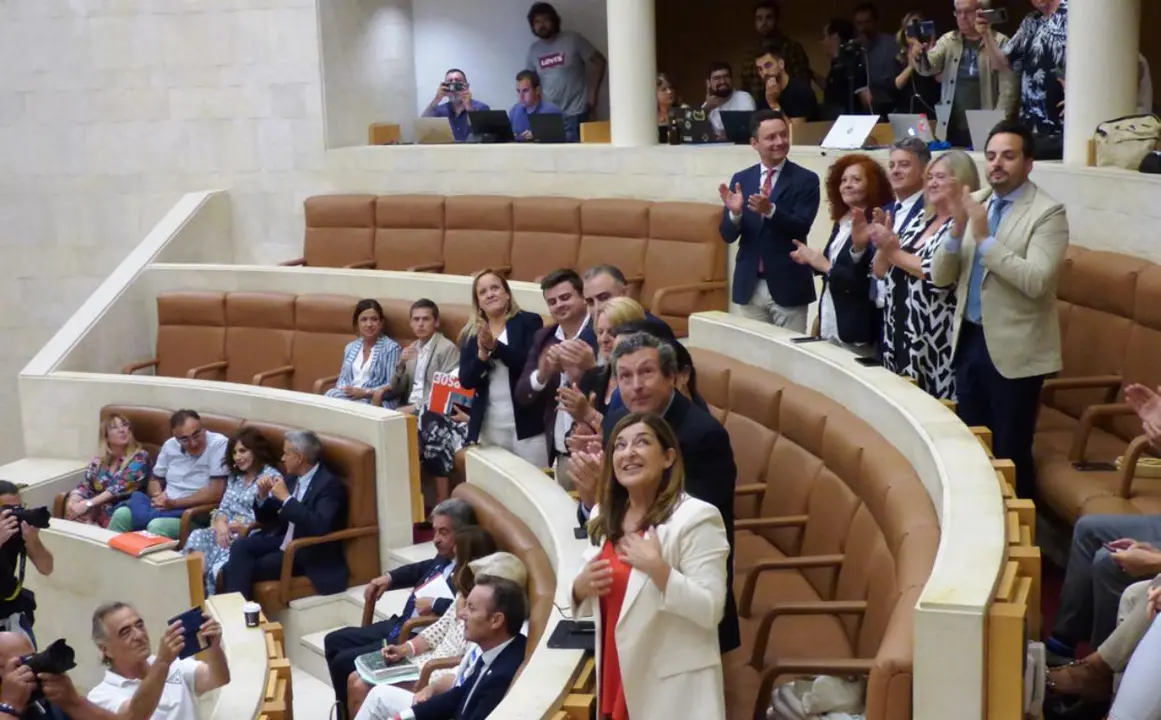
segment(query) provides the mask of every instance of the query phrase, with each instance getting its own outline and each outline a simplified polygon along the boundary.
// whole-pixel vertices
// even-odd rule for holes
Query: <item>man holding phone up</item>
[[[134,702],[153,703],[157,706],[151,720],[198,720],[197,698],[230,682],[230,673],[226,656],[221,645],[221,626],[206,614],[197,634],[207,646],[204,652],[205,661],[196,660],[186,648],[186,627],[176,619],[166,630],[155,656],[151,654],[150,639],[143,620],[133,607],[123,601],[103,604],[94,611],[92,625],[93,637],[107,670],[104,679],[88,695],[89,702],[117,714]]]
[[[992,44],[1001,47],[1008,42],[1007,36],[992,29],[990,24],[978,24],[979,12],[990,10],[991,0],[954,0],[956,29],[945,34],[933,42],[931,37],[909,38],[910,64],[916,72],[925,76],[941,76],[941,102],[937,108],[938,124],[936,135],[956,147],[970,147],[971,138],[966,115],[967,110],[1003,110],[1006,116],[1014,116],[1019,98],[1015,75],[1010,69],[995,65],[991,55],[983,51],[986,34],[990,35]]]
[[[472,98],[470,86],[463,70],[455,68],[448,70],[434,97],[422,114],[423,117],[447,117],[452,130],[453,136],[456,142],[465,142],[471,134],[471,130],[468,112],[477,112],[490,110],[489,106]]]

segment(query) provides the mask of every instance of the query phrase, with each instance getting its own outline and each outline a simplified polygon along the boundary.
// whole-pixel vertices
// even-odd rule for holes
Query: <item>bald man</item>
[[[80,695],[68,676],[43,673],[37,676],[27,667],[20,664],[20,658],[36,651],[26,634],[14,632],[0,632],[0,720],[18,718],[25,720],[150,720],[158,701],[138,703],[136,709],[127,704],[121,713],[112,713],[95,705]],[[28,702],[36,688],[38,679],[46,699],[41,702],[44,712]],[[159,688],[147,689],[143,684],[136,695],[143,696],[153,693],[160,697]],[[159,685],[165,680],[162,674],[154,684]]]

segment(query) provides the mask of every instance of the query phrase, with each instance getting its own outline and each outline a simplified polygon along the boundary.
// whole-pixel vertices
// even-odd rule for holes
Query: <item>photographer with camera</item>
[[[88,701],[117,714],[117,718],[141,718],[135,712],[146,706],[156,708],[149,717],[153,720],[198,720],[197,697],[230,683],[230,674],[226,657],[221,644],[221,626],[206,614],[197,635],[206,645],[204,663],[191,656],[181,658],[185,645],[185,631],[182,622],[176,621],[167,628],[155,656],[150,654],[150,639],[143,620],[132,606],[122,601],[100,605],[94,612],[92,620],[92,637],[108,669],[101,683],[88,694]]]
[[[36,605],[34,592],[23,587],[26,562],[30,560],[40,575],[51,575],[54,564],[53,556],[40,540],[39,531],[49,526],[50,512],[44,507],[28,509],[23,506],[17,486],[9,481],[0,481],[0,631],[21,632],[27,634],[34,647],[36,642],[33,632],[34,614]]]
[[[477,112],[490,110],[489,106],[472,98],[471,90],[464,71],[454,68],[448,70],[434,97],[422,114],[422,117],[446,117],[452,130],[453,136],[456,142],[466,142],[471,134],[471,129],[468,112]]]
[[[823,27],[822,46],[832,62],[827,76],[823,99],[822,119],[832,121],[843,115],[864,115],[873,113],[873,105],[866,50],[855,39],[855,30],[853,24],[845,18],[833,18]]]
[[[1007,36],[987,26],[982,29],[976,25],[980,10],[991,10],[991,0],[953,0],[957,28],[935,39],[927,33],[908,33],[910,65],[917,74],[930,77],[941,76],[940,106],[950,108],[950,112],[940,113],[935,135],[956,147],[971,147],[971,139],[966,110],[1003,110],[1006,116],[1014,115],[1019,96],[1015,75],[1009,70],[994,63],[991,55],[984,51],[984,34],[991,34],[991,45],[1002,46],[1008,41]]]
[[[75,666],[74,652],[64,640],[55,641],[45,652],[35,653],[27,636],[17,632],[0,632],[0,720],[15,718],[31,720],[147,720],[156,708],[165,677],[161,675],[153,680],[151,687],[144,686],[132,703],[121,713],[113,713],[99,707],[82,697],[66,673]]]

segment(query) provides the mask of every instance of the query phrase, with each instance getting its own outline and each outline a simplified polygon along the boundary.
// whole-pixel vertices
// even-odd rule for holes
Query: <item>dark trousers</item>
[[[580,125],[589,121],[589,113],[587,112],[576,115],[563,115],[562,118],[565,129],[566,141],[572,143],[579,142],[580,138]]]
[[[1150,576],[1135,577],[1123,571],[1103,545],[1124,538],[1155,544],[1161,543],[1161,517],[1149,516],[1089,515],[1078,520],[1073,529],[1072,540],[1059,608],[1052,634],[1054,638],[1070,646],[1087,639],[1093,651],[1108,638],[1115,628],[1121,595],[1129,585]]]
[[[347,678],[355,669],[355,659],[361,655],[379,650],[383,647],[383,641],[389,638],[398,621],[395,617],[364,627],[349,627],[334,631],[324,637],[324,654],[337,700],[345,714],[347,706]]]
[[[1009,378],[1002,376],[992,362],[982,327],[964,319],[960,332],[955,359],[957,414],[969,426],[987,426],[993,433],[993,452],[996,458],[1012,460],[1016,468],[1018,497],[1036,500],[1035,470],[1032,452],[1032,444],[1044,376]]]
[[[252,599],[252,589],[255,582],[280,579],[284,552],[279,548],[284,537],[267,535],[251,535],[235,540],[231,547],[229,559],[222,571],[222,586],[225,593],[240,592],[248,599]],[[292,574],[297,575],[303,574],[296,561]]]

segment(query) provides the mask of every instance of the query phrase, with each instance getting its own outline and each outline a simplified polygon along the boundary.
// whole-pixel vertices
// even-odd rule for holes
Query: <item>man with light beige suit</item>
[[[445,373],[455,368],[459,361],[459,352],[455,344],[440,332],[439,308],[432,300],[419,299],[410,308],[410,327],[417,339],[403,350],[389,383],[386,399],[396,399],[405,405],[397,411],[408,413],[421,413],[431,394],[434,374],[438,372]]]
[[[957,285],[956,326],[953,335],[953,353],[957,390],[957,413],[968,426],[987,426],[992,430],[994,455],[1013,460],[1017,473],[1017,492],[1021,497],[1036,498],[1032,443],[1043,379],[1061,369],[1060,338],[1055,296],[1058,275],[1070,238],[1064,207],[1028,179],[1033,166],[1034,140],[1029,129],[1017,123],[1002,122],[991,131],[985,150],[989,188],[973,194],[965,191],[958,201],[952,233],[935,254],[931,269],[932,281],[939,286]]]

